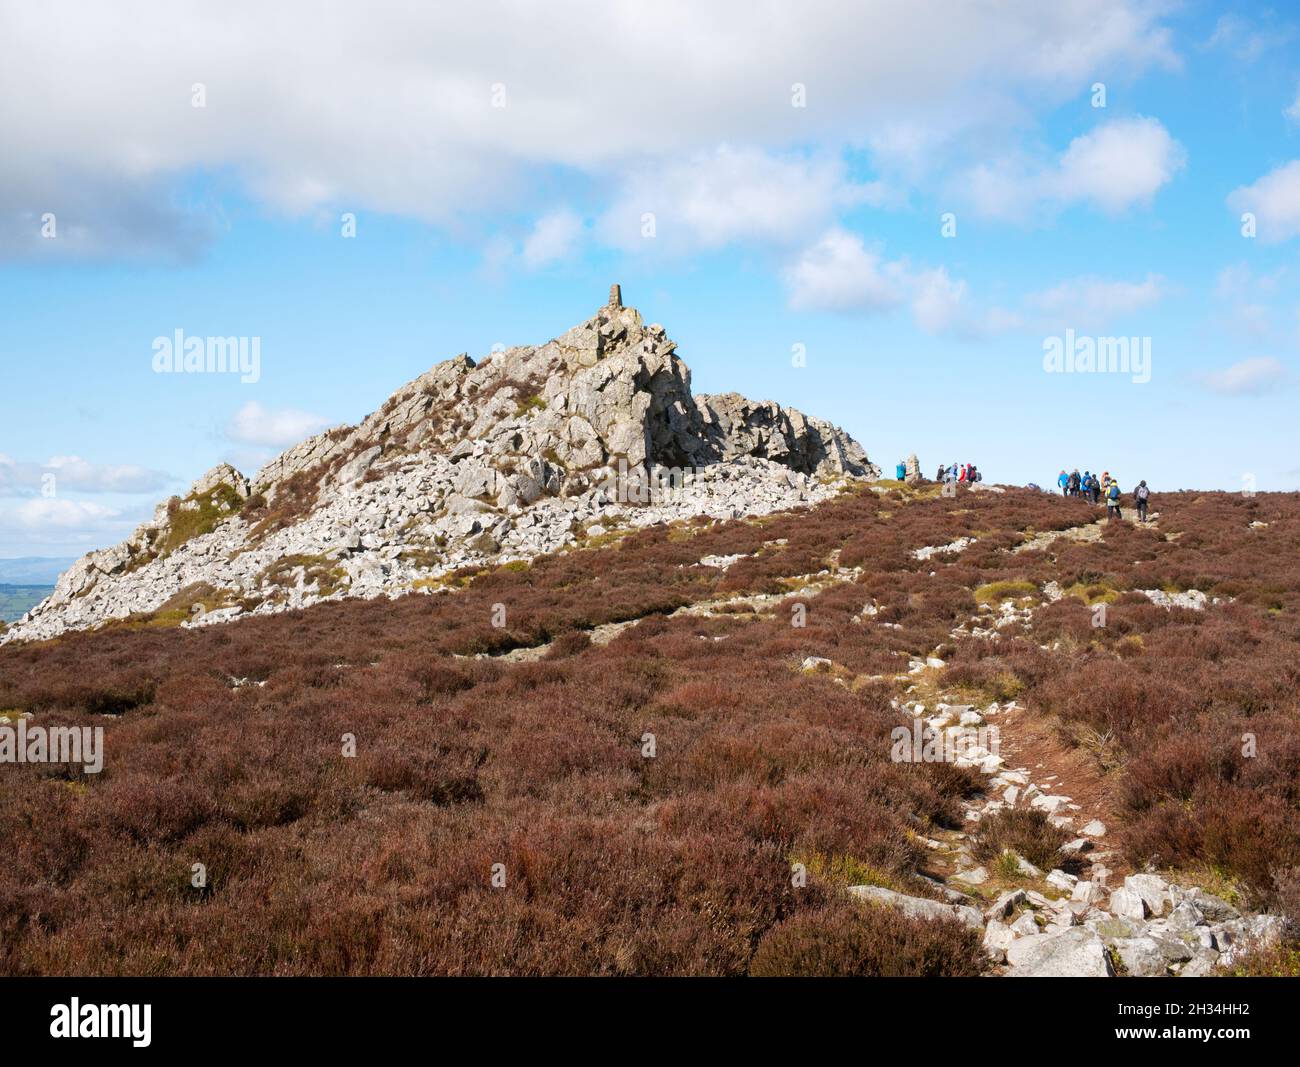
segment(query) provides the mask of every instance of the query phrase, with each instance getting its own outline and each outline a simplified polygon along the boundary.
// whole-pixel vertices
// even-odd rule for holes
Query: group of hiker
[[[945,483],[949,482],[972,483],[982,480],[982,475],[977,469],[975,463],[959,464],[955,462],[949,466],[939,466],[935,482]]]
[[[1082,497],[1097,505],[1104,499],[1106,503],[1108,519],[1122,520],[1121,504],[1122,494],[1118,481],[1108,471],[1099,475],[1085,470],[1081,475],[1077,468],[1067,474],[1063,468],[1060,472],[1057,483],[1064,497]],[[1151,490],[1143,479],[1134,490],[1133,496],[1140,522],[1147,522]]]

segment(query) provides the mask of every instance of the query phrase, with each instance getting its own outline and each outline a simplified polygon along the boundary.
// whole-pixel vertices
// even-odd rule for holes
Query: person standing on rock
[[[1149,493],[1149,489],[1145,480],[1141,480],[1134,493],[1136,505],[1139,521],[1143,523],[1148,522]]]

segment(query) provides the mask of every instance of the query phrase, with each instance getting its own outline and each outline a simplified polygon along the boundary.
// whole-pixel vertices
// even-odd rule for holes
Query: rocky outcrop
[[[858,442],[830,424],[769,402],[753,403],[733,393],[695,397],[688,369],[661,325],[644,325],[640,314],[616,297],[593,317],[543,345],[508,348],[477,361],[464,354],[438,364],[405,385],[358,425],[333,428],[286,450],[250,478],[224,463],[200,477],[185,496],[171,498],[123,544],[89,554],[62,576],[53,594],[0,636],[0,641],[40,638],[138,614],[193,608],[192,626],[344,596],[394,595],[436,586],[439,576],[466,565],[521,559],[583,541],[592,527],[636,526],[702,515],[732,518],[810,504],[835,494],[845,479],[880,477]]]
[[[907,458],[905,462],[905,481],[907,485],[914,486],[920,484],[924,479],[920,469],[919,460],[916,454],[912,453]]]
[[[783,409],[773,402],[753,403],[734,393],[700,396],[697,402],[703,418],[703,433],[711,447],[710,460],[728,460],[740,455],[762,456],[807,473],[866,475],[880,475],[857,442],[822,420],[808,417],[797,411]]]

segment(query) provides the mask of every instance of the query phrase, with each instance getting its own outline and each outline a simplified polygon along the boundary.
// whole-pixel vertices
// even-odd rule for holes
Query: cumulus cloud
[[[792,309],[866,313],[886,312],[906,303],[918,327],[929,334],[947,334],[972,339],[1002,333],[1020,326],[1020,317],[1003,309],[977,310],[970,300],[966,281],[951,278],[945,268],[913,269],[905,259],[888,261],[878,249],[868,248],[860,236],[834,227],[808,248],[784,271],[789,303]]]
[[[538,219],[522,247],[521,258],[527,268],[537,269],[568,258],[574,251],[583,230],[582,218],[570,210],[561,208],[552,211]]]
[[[839,209],[859,204],[880,204],[888,194],[882,184],[850,182],[842,159],[771,154],[762,150],[724,146],[658,167],[640,169],[628,179],[599,224],[602,236],[608,243],[625,248],[646,248],[647,216],[653,216],[654,246],[680,251],[717,249],[742,240],[783,246],[805,241],[827,225]]]
[[[57,498],[34,497],[14,506],[0,509],[0,526],[7,530],[29,532],[77,530],[103,521],[118,518],[120,511],[97,503]]]
[[[978,165],[965,175],[961,186],[979,214],[997,218],[1027,220],[1042,208],[1058,208],[1083,203],[1112,215],[1136,206],[1149,205],[1157,192],[1185,165],[1185,151],[1158,120],[1146,117],[1110,121],[1074,139],[1055,160],[1039,164],[1018,156]]]
[[[0,95],[24,105],[0,110],[6,165],[0,172],[0,256],[77,254],[193,254],[221,228],[192,197],[195,173],[216,174],[273,211],[378,211],[441,225],[509,206],[536,215],[552,196],[537,173],[573,173],[617,196],[654,169],[729,144],[755,146],[803,144],[832,153],[849,144],[930,156],[993,120],[1014,131],[1028,111],[1058,103],[1107,70],[1124,76],[1177,63],[1159,5],[1123,0],[1057,5],[1021,0],[991,5],[955,5],[938,0],[881,0],[871,5],[774,5],[756,15],[742,0],[697,5],[683,0],[559,0],[542,6],[492,1],[449,9],[394,0],[374,0],[362,21],[349,6],[295,0],[269,5],[124,0],[114,5],[83,5],[53,26],[44,8],[7,4],[0,15]],[[59,240],[34,238],[34,225],[47,210],[59,217]],[[717,243],[739,226],[734,220],[706,225],[701,241]],[[805,85],[808,107],[791,107],[792,84]],[[599,41],[599,63],[588,58],[592,41]],[[198,84],[205,107],[193,107]]]
[[[248,401],[236,411],[226,428],[226,438],[239,444],[270,448],[283,448],[298,443],[304,439],[327,428],[330,424],[329,420],[307,412],[291,408],[270,409],[255,401]]]
[[[122,511],[96,502],[36,496],[24,499],[18,503],[0,501],[0,552],[8,556],[40,555],[77,553],[121,541],[145,515]]]
[[[66,490],[93,493],[139,493],[159,490],[172,481],[171,476],[163,472],[134,465],[114,465],[96,464],[76,456],[55,456],[43,463],[21,462],[0,453],[0,494],[27,493],[42,489],[49,485],[58,493]]]
[[[878,251],[868,249],[860,237],[840,229],[832,229],[805,251],[785,273],[790,305],[794,310],[879,311],[895,307],[905,300],[909,286],[906,268],[902,262],[886,262]]]
[[[1259,239],[1273,244],[1300,235],[1300,160],[1293,160],[1274,169],[1249,186],[1240,187],[1232,192],[1227,199],[1228,206],[1235,212],[1255,214]]]
[[[1287,377],[1285,366],[1277,359],[1270,357],[1254,357],[1237,362],[1223,370],[1202,375],[1202,383],[1213,392],[1226,395],[1248,395],[1264,393],[1282,383]]]

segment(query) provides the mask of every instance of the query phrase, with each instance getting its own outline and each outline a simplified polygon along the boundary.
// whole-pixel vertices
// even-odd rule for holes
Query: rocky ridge
[[[661,325],[645,325],[636,309],[623,306],[617,287],[596,315],[544,345],[512,347],[476,362],[465,354],[440,363],[404,386],[361,423],[316,434],[272,460],[250,479],[226,463],[204,474],[183,498],[173,497],[120,545],[88,554],[61,576],[53,594],[3,633],[0,641],[47,638],[113,620],[166,613],[184,625],[204,625],[244,615],[273,613],[345,596],[372,597],[438,589],[442,577],[461,568],[525,560],[625,528],[703,516],[722,519],[764,514],[828,499],[849,479],[877,479],[881,474],[858,443],[831,424],[770,402],[753,403],[736,394],[692,395],[689,370]]]

